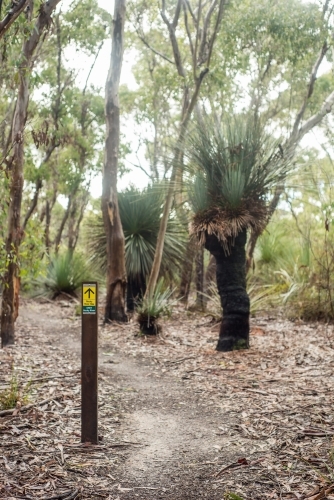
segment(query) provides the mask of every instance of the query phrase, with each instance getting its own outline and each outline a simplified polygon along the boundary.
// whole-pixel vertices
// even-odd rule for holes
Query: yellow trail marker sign
[[[82,341],[81,364],[81,441],[84,443],[98,444],[98,296],[98,286],[97,282],[84,282],[82,285]]]
[[[83,286],[82,301],[82,313],[85,314],[96,314],[97,293],[96,292],[96,283],[89,284],[85,283]]]

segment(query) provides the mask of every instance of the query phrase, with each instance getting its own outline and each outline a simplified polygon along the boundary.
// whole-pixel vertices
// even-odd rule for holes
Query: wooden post
[[[96,282],[90,282],[88,283],[82,283],[82,363],[81,380],[82,388],[81,393],[82,397],[81,402],[81,442],[89,442],[93,444],[98,444],[98,287]]]

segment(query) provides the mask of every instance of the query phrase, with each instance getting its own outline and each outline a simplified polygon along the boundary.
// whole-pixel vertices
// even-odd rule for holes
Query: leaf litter
[[[163,332],[157,337],[138,337],[138,328],[134,320],[127,324],[111,324],[100,328],[100,348],[111,366],[118,353],[148,367],[149,380],[174,379],[181,382],[190,399],[196,396],[202,406],[221,417],[216,428],[217,444],[210,451],[210,459],[205,461],[199,457],[192,457],[192,470],[199,469],[210,499],[223,499],[230,491],[244,499],[334,499],[334,424],[333,395],[334,335],[333,326],[322,323],[291,322],[283,318],[261,317],[252,319],[251,350],[219,353],[214,350],[219,329],[210,321],[210,317],[176,308],[172,318],[163,322]],[[30,381],[28,401],[9,412],[0,414],[0,499],[95,499],[156,498],[156,485],[136,486],[121,475],[125,471],[130,448],[145,446],[144,442],[123,440],[121,431],[127,417],[122,412],[121,407],[128,399],[131,403],[139,396],[134,389],[119,386],[102,366],[99,375],[99,421],[100,445],[94,446],[80,444],[80,357],[71,350],[69,331],[78,338],[81,320],[75,316],[72,308],[26,301],[17,325],[17,344],[0,351],[0,391],[10,384],[13,369],[22,387]],[[178,497],[174,491],[172,498],[197,498],[196,492],[180,492]],[[166,490],[164,498],[170,498]]]

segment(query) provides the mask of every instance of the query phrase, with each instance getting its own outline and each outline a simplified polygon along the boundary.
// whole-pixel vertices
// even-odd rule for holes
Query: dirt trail
[[[332,451],[334,430],[334,326],[320,323],[293,323],[283,318],[265,317],[253,320],[250,351],[218,353],[214,350],[217,335],[216,326],[206,317],[179,309],[174,310],[172,319],[165,322],[162,335],[154,338],[138,338],[136,323],[114,324],[99,328],[99,433],[102,443],[94,447],[83,447],[80,442],[80,347],[81,323],[71,303],[42,304],[23,300],[17,325],[17,345],[0,351],[0,387],[9,387],[12,365],[22,385],[27,381],[33,381],[30,397],[34,408],[0,418],[0,500],[49,499],[70,490],[71,498],[83,500],[219,500],[237,498],[252,500],[307,499],[314,490],[323,498],[334,498]]]
[[[150,368],[142,363],[135,363],[117,354],[111,375],[118,384],[130,387],[129,396],[126,405],[126,412],[122,427],[123,439],[135,443],[139,443],[143,445],[131,451],[119,472],[122,482],[126,481],[129,487],[144,491],[136,492],[135,496],[147,499],[164,498],[223,498],[213,488],[212,479],[209,475],[217,448],[223,447],[226,439],[217,436],[221,417],[216,411],[208,410],[200,395],[185,389],[180,382],[168,376],[158,379],[151,379]],[[226,460],[232,460],[232,454],[226,452]],[[133,498],[132,493],[125,498]]]
[[[134,360],[118,351],[106,353],[101,339],[99,353],[99,370],[104,376],[103,384],[111,382],[125,394],[119,401],[122,418],[118,431],[120,440],[133,445],[126,454],[122,464],[117,470],[116,484],[112,482],[111,489],[116,488],[117,494],[114,498],[155,500],[160,498],[178,500],[209,498],[213,500],[224,498],[211,477],[213,461],[217,456],[217,450],[226,446],[228,439],[220,435],[221,411],[210,407],[203,391],[194,392],[185,386],[183,382],[166,374],[160,378],[153,378],[149,359]],[[69,329],[67,324],[55,315],[51,317],[43,314],[43,308],[30,303],[28,307],[21,307],[21,316],[25,324],[30,323],[36,328],[41,328],[47,338],[56,338],[58,343],[57,348],[61,351],[72,351],[80,360],[80,325],[78,321]],[[226,449],[225,458],[228,463],[235,459],[237,448],[232,453]],[[100,331],[104,332],[101,324]],[[106,350],[110,349],[109,343]]]

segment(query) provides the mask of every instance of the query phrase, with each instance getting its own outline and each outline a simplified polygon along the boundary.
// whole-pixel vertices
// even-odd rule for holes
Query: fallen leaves
[[[261,318],[253,320],[250,351],[219,353],[214,350],[217,336],[207,318],[184,312],[180,309],[164,325],[163,333],[157,338],[136,337],[136,324],[112,325],[100,329],[101,345],[107,363],[116,352],[145,361],[147,379],[172,377],[188,391],[195,406],[220,412],[222,426],[217,427],[217,444],[210,452],[212,456],[205,467],[206,480],[247,500],[283,499],[318,500],[334,497],[332,478],[334,467],[330,459],[334,432],[334,398],[333,394],[334,334],[332,326],[321,324],[295,324],[283,319]],[[128,447],[144,446],[137,440],[129,442],[120,438],[123,417],[119,411],[119,403],[136,400],[136,392],[128,387],[119,388],[101,368],[99,376],[100,432],[104,440],[96,447],[80,444],[80,355],[71,346],[71,335],[79,337],[80,321],[69,317],[69,310],[52,304],[40,306],[29,316],[18,318],[18,345],[0,352],[0,387],[8,387],[12,363],[22,382],[32,381],[28,404],[0,413],[0,498],[24,498],[33,500],[112,498],[111,490],[124,497],[131,489],[121,484],[117,471],[118,465],[126,460]],[[66,337],[67,345],[58,341],[59,336]],[[227,449],[230,457],[230,465],[226,459]],[[145,486],[148,494],[153,487]],[[175,406],[187,409],[187,404]]]
[[[303,500],[322,500],[327,498],[330,493],[334,492],[334,484],[330,486],[328,486],[328,485],[322,488],[318,486],[310,493],[305,496]]]

